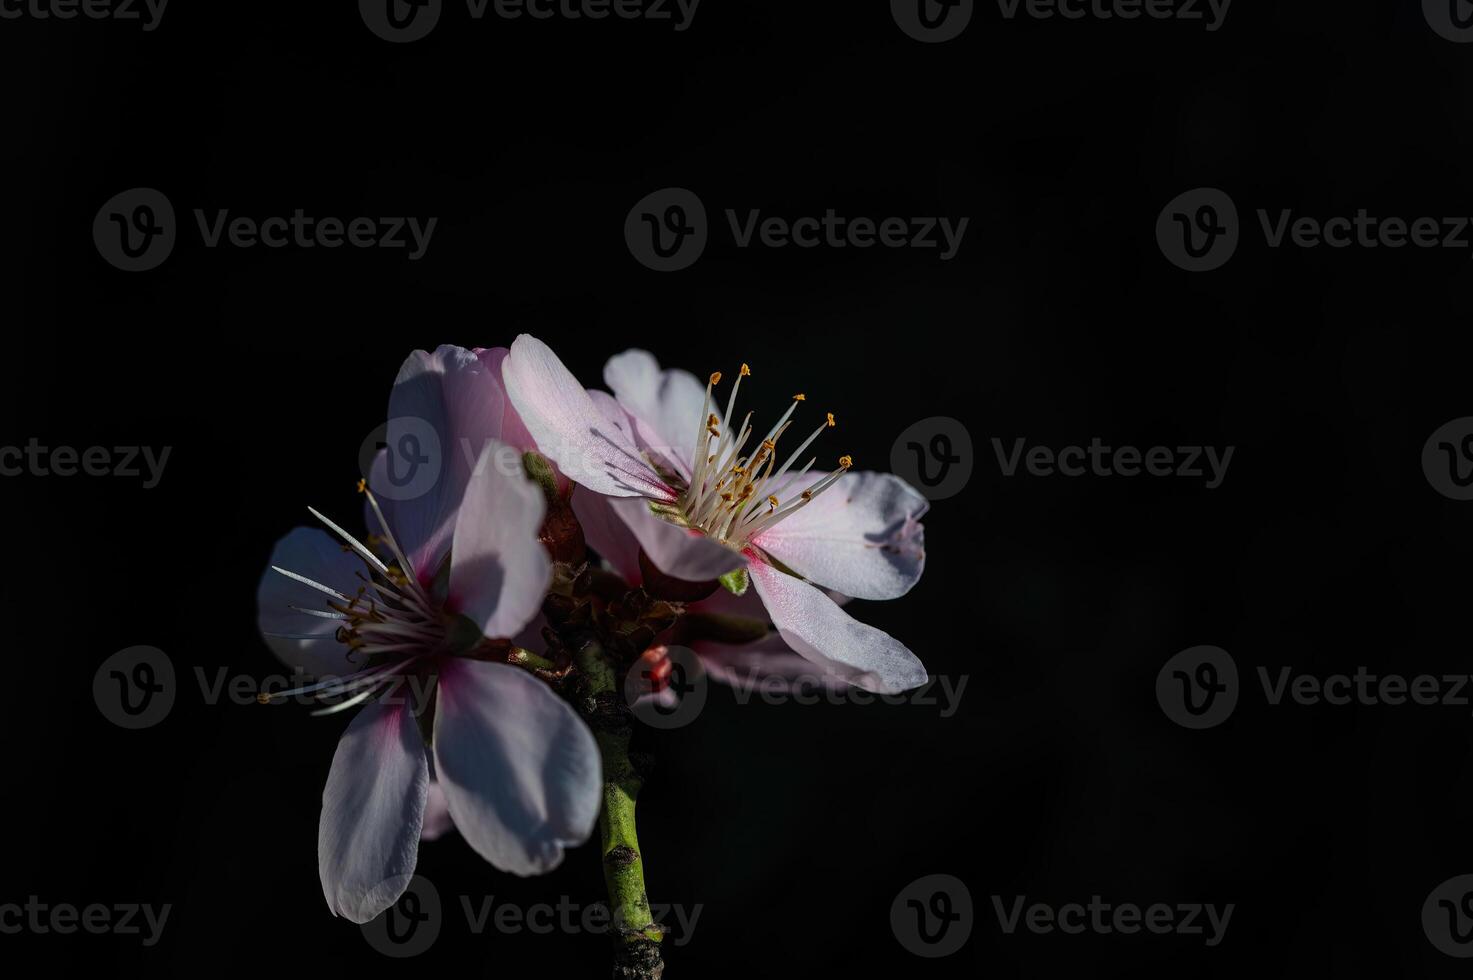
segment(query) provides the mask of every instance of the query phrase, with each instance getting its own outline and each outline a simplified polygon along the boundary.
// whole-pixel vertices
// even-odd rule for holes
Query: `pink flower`
[[[540,450],[581,486],[610,498],[610,506],[637,539],[646,557],[665,575],[692,582],[708,581],[744,569],[782,638],[794,651],[856,685],[880,693],[897,693],[926,683],[923,664],[898,640],[849,616],[823,589],[862,599],[891,599],[907,593],[924,568],[923,529],[919,521],[928,506],[924,498],[894,475],[868,472],[850,473],[851,459],[840,456],[838,470],[812,473],[814,459],[794,470],[807,448],[835,422],[831,414],[780,464],[777,448],[804,397],[798,394],[782,416],[756,442],[750,416],[734,425],[736,394],[748,369],[744,364],[722,411],[713,398],[720,374],[703,384],[686,371],[662,370],[649,353],[633,349],[608,361],[603,378],[614,394],[585,390],[546,345],[527,334],[516,339],[502,367],[507,395]]]
[[[592,734],[571,707],[534,675],[502,661],[513,637],[537,617],[551,576],[551,562],[538,538],[546,505],[541,490],[520,471],[520,454],[498,440],[503,434],[515,439],[520,424],[509,416],[497,369],[506,351],[471,351],[450,346],[410,355],[401,369],[390,398],[389,444],[411,419],[434,430],[440,442],[435,483],[424,493],[394,502],[367,496],[386,559],[313,510],[344,544],[320,530],[296,529],[277,543],[258,593],[261,630],[279,656],[315,675],[340,675],[345,662],[356,672],[280,695],[347,697],[328,712],[366,702],[338,744],[324,792],[318,846],[320,878],[330,909],[355,922],[366,922],[397,901],[414,874],[420,838],[444,832],[449,818],[479,854],[500,870],[531,876],[559,865],[565,848],[589,838],[600,804],[601,764]],[[382,456],[367,483],[376,487],[384,477]]]

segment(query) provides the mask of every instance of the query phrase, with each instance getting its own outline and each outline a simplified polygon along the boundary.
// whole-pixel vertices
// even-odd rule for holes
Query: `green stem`
[[[599,824],[604,875],[612,916],[611,935],[615,945],[614,980],[659,980],[663,973],[661,950],[662,929],[654,920],[646,892],[642,862],[636,831],[635,807],[642,779],[628,756],[633,732],[627,711],[621,710],[617,673],[597,643],[585,644],[576,659],[590,687],[593,705],[588,717],[603,759],[603,793]]]

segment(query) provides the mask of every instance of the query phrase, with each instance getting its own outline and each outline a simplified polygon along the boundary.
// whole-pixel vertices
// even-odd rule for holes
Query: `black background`
[[[689,30],[649,22],[473,21],[453,2],[429,39],[393,46],[371,35],[352,6],[175,3],[154,33],[114,22],[0,21],[7,209],[1,233],[10,354],[0,443],[173,446],[163,480],[6,478],[5,787],[0,901],[174,903],[158,946],[119,936],[0,936],[0,956],[40,956],[52,969],[258,976],[264,969],[398,970],[324,907],[314,844],[321,789],[343,718],[310,719],[302,708],[204,704],[193,671],[263,677],[281,670],[255,633],[254,590],[273,542],[317,507],[352,518],[359,443],[381,421],[396,366],[414,347],[503,345],[524,330],[545,338],[589,385],[609,355],[635,345],[698,374],[748,361],[771,404],[798,388],[840,413],[834,448],[882,470],[902,429],[932,415],[961,419],[976,446],[972,482],[927,516],[928,571],[910,596],[853,610],[911,645],[934,674],[969,680],[955,716],[921,705],[739,705],[720,689],[694,726],[645,739],[659,766],[641,799],[640,831],[652,901],[704,906],[692,944],[670,951],[668,976],[1121,976],[1165,968],[1203,976],[1452,976],[1458,967],[1422,935],[1420,905],[1440,881],[1472,870],[1469,707],[1269,707],[1254,670],[1467,672],[1469,508],[1430,489],[1419,458],[1431,431],[1469,411],[1466,249],[1268,249],[1253,210],[1415,217],[1473,215],[1467,174],[1473,47],[1438,38],[1415,3],[1236,4],[1216,33],[1197,22],[1005,20],[987,3],[959,39],[926,46],[901,33],[884,4],[702,4]],[[525,904],[601,898],[597,855],[587,846],[540,880],[501,876],[456,837],[422,847],[420,865],[451,909],[439,942],[409,967],[602,977],[609,952],[602,936],[469,935],[456,896]],[[320,216],[437,215],[429,253],[203,248],[191,222],[194,207],[264,217],[300,207]],[[971,217],[961,251],[735,248],[723,222],[726,207],[770,213]],[[1114,901],[1236,903],[1226,938],[1004,934],[990,899]],[[990,440],[1046,445],[1237,446],[1221,488],[1190,479],[1002,476]],[[713,215],[713,242],[692,268],[661,276],[631,259],[621,228],[634,201],[666,185],[694,189]],[[1192,276],[1163,259],[1153,229],[1165,202],[1195,186],[1223,187],[1243,213],[1244,244],[1222,270]],[[181,242],[159,270],[126,275],[99,258],[89,229],[103,201],[135,185],[162,189],[181,216]],[[1155,676],[1170,655],[1200,643],[1229,649],[1246,681],[1237,713],[1219,728],[1194,733],[1169,722],[1155,700]],[[112,727],[92,703],[92,673],[110,653],[140,643],[167,651],[183,688],[167,721],[141,733]],[[914,878],[944,871],[968,883],[977,923],[963,951],[941,961],[914,958],[890,934],[890,901]]]

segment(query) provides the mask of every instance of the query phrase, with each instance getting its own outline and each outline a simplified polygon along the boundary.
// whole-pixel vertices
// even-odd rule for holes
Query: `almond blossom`
[[[405,360],[391,393],[388,438],[393,445],[397,420],[415,419],[433,426],[442,446],[438,477],[429,491],[407,500],[379,500],[371,490],[383,477],[381,456],[363,489],[376,535],[366,544],[317,511],[311,511],[331,531],[297,529],[278,541],[258,592],[261,631],[280,657],[325,680],[274,697],[307,695],[335,701],[329,712],[363,705],[338,744],[324,791],[318,842],[319,875],[330,910],[357,923],[366,922],[393,904],[406,889],[416,866],[419,840],[443,833],[451,820],[472,847],[496,868],[520,875],[543,873],[560,864],[565,848],[587,840],[599,813],[601,780],[600,752],[585,722],[544,681],[507,661],[516,657],[511,640],[537,618],[551,577],[551,561],[538,537],[546,508],[543,492],[520,470],[520,454],[499,437],[520,441],[520,425],[509,412],[497,369],[506,352],[444,347]]]
[[[807,449],[837,422],[831,412],[785,458],[778,450],[806,396],[798,393],[760,438],[751,413],[736,415],[737,394],[750,369],[742,364],[722,407],[717,394],[723,375],[714,372],[704,384],[686,371],[661,368],[650,353],[632,349],[609,360],[603,377],[613,394],[584,389],[548,346],[528,334],[516,339],[501,367],[507,396],[538,448],[583,488],[601,495],[639,543],[643,556],[662,574],[689,582],[721,580],[740,593],[749,580],[786,646],[850,683],[878,693],[898,693],[926,683],[926,669],[908,648],[884,632],[853,619],[825,589],[858,599],[891,599],[904,595],[919,579],[924,568],[923,497],[894,475],[853,471],[852,458],[840,455],[836,469],[815,469],[816,457],[803,462]]]

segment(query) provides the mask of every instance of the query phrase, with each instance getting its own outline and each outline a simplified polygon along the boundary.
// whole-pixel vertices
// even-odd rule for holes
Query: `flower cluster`
[[[338,744],[324,791],[318,846],[320,879],[331,911],[363,923],[395,903],[413,876],[419,844],[455,828],[493,867],[523,876],[547,872],[591,833],[599,812],[603,774],[599,747],[580,711],[577,638],[595,637],[623,672],[639,660],[657,673],[666,642],[682,642],[699,652],[714,679],[803,677],[817,666],[833,682],[893,694],[925,683],[921,662],[899,641],[852,618],[842,607],[849,598],[888,599],[904,595],[923,573],[923,497],[893,475],[859,471],[847,455],[824,467],[808,450],[837,423],[827,412],[801,440],[790,432],[807,399],[798,393],[765,431],[736,409],[746,364],[729,381],[661,367],[650,353],[631,349],[606,363],[603,390],[585,389],[544,343],[524,334],[508,348],[417,351],[405,361],[390,393],[386,442],[393,447],[405,426],[430,427],[442,448],[429,489],[405,500],[392,493],[390,461],[382,451],[361,485],[369,533],[359,538],[313,509],[323,529],[296,529],[277,542],[258,592],[261,632],[278,656],[319,681],[274,697],[314,695],[328,713],[360,708]]]

